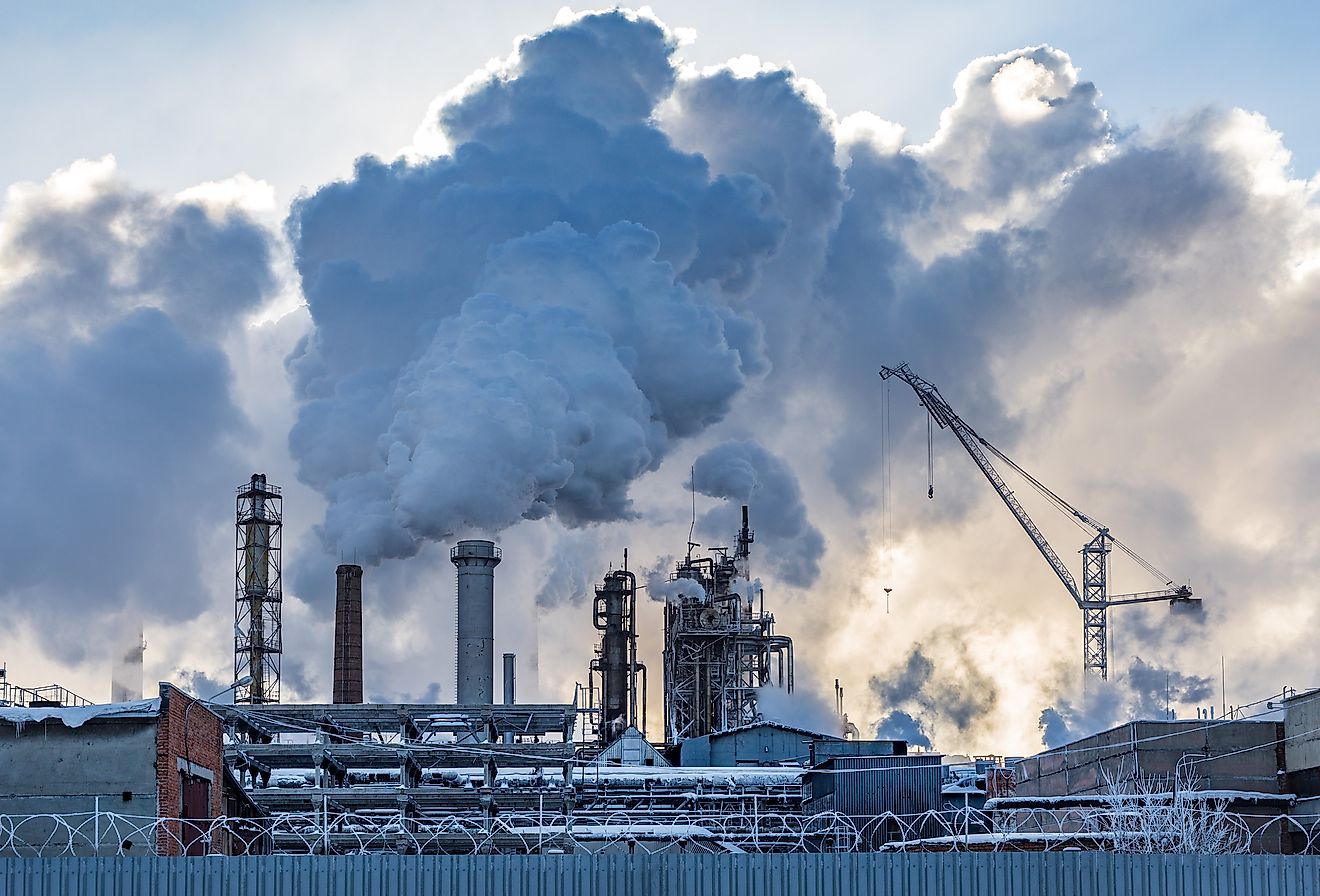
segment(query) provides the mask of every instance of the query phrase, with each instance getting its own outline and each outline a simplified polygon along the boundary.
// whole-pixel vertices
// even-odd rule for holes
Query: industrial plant
[[[115,702],[97,705],[56,685],[21,688],[0,673],[0,794],[0,853],[7,855],[231,855],[684,853],[689,854],[1103,850],[1314,853],[1320,829],[1306,809],[1320,802],[1320,737],[1314,724],[1317,692],[1289,693],[1220,718],[1140,720],[1031,757],[947,756],[895,739],[866,739],[846,716],[838,680],[834,720],[815,731],[768,717],[761,704],[767,687],[786,695],[794,691],[794,640],[780,631],[753,570],[755,534],[748,504],[730,547],[701,548],[690,540],[662,583],[640,584],[626,553],[578,603],[597,643],[581,661],[585,679],[563,703],[522,702],[517,697],[518,657],[496,643],[499,568],[511,559],[491,539],[459,539],[449,552],[456,576],[454,703],[376,703],[365,700],[364,665],[374,643],[363,617],[373,598],[371,577],[355,562],[335,568],[334,640],[324,651],[333,675],[330,704],[289,703],[281,700],[283,495],[258,472],[236,490],[232,703],[198,698],[164,682],[155,698],[141,699],[142,632],[113,671]],[[1115,546],[1159,574],[1101,525],[1043,486],[961,420],[935,388],[905,365],[881,371],[910,385],[934,425],[952,430],[1084,614],[1083,669],[1097,680],[1107,677],[1108,607],[1151,600],[1196,605],[1187,585],[1128,595],[1109,594],[1107,556]],[[1080,587],[990,460],[990,454],[1023,476],[1090,531]],[[648,586],[664,604],[660,644],[641,644],[637,598]],[[661,654],[663,721],[647,719],[651,685],[644,650]]]

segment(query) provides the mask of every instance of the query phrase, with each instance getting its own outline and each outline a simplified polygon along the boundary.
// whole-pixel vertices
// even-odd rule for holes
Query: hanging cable
[[[933,415],[928,412],[927,425],[927,443],[928,465],[928,498],[933,499],[934,495],[933,480]]]
[[[891,590],[890,583],[892,572],[892,440],[891,407],[892,384],[887,382],[882,396],[881,411],[881,547],[880,572],[886,595],[886,612],[888,612],[888,596]]]

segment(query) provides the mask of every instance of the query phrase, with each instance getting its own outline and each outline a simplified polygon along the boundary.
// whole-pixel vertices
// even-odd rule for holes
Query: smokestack
[[[503,653],[503,671],[504,705],[513,705],[516,700],[516,655],[512,653]],[[506,731],[503,735],[503,742],[507,744],[513,743],[513,733]]]
[[[465,540],[457,543],[451,551],[451,560],[457,568],[457,702],[461,704],[493,704],[493,570],[501,561],[501,552],[493,542],[485,540]]]
[[[336,568],[336,601],[333,680],[333,704],[358,704],[363,703],[362,566],[344,563]]]
[[[116,655],[111,672],[111,693],[110,702],[115,703],[136,701],[143,699],[143,673],[145,644],[141,623],[124,627],[124,634],[119,638],[120,652]]]

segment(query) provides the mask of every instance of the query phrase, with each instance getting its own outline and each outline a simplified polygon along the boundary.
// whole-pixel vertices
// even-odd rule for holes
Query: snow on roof
[[[701,825],[660,823],[644,824],[623,823],[619,824],[595,824],[574,822],[569,829],[573,837],[580,840],[610,839],[660,839],[713,838],[716,834],[710,829]],[[566,832],[563,824],[550,825],[521,825],[511,828],[512,833],[521,835],[538,834],[561,835]]]
[[[771,720],[765,720],[714,732],[704,736],[712,739],[726,735],[744,732],[765,727],[771,727],[808,736],[814,739],[836,741],[844,740],[844,738],[834,735],[814,731]]]
[[[996,832],[941,836],[900,841],[885,844],[880,847],[880,851],[902,851],[924,846],[999,844],[1003,843],[1062,842],[1077,840],[1102,841],[1116,839],[1118,835],[1113,832]]]
[[[121,720],[138,720],[158,717],[160,712],[160,698],[118,703],[98,704],[80,707],[0,707],[0,722],[12,724],[19,728],[26,724],[51,721],[58,722],[69,728],[77,728],[94,719]]]
[[[1066,806],[1080,807],[1119,804],[1129,804],[1133,802],[1171,802],[1174,798],[1172,791],[1149,794],[1080,794],[1068,796],[1016,796],[993,798],[986,801],[985,810],[1027,809]],[[1217,801],[1276,803],[1291,804],[1298,798],[1293,794],[1235,790],[1183,790],[1176,795],[1181,801]]]
[[[945,785],[940,792],[945,795],[960,795],[964,794],[975,795],[985,795],[985,789],[976,786],[959,783],[955,784]]]

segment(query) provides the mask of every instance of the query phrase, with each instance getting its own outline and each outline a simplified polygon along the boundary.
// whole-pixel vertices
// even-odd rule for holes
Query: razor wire
[[[353,855],[376,853],[425,854],[538,854],[580,852],[713,852],[1030,851],[1089,849],[1128,853],[1237,854],[1252,852],[1320,853],[1320,817],[1311,815],[1251,815],[1232,812],[1215,802],[1169,802],[1155,805],[1135,799],[1099,807],[984,809],[966,808],[901,815],[850,816],[835,811],[810,814],[783,812],[719,815],[682,812],[659,818],[621,810],[566,814],[554,811],[502,813],[496,816],[415,814],[399,810],[285,812],[261,818],[229,817],[202,820],[128,815],[104,811],[67,814],[0,815],[0,857],[32,857],[195,854],[222,855],[266,854]]]

